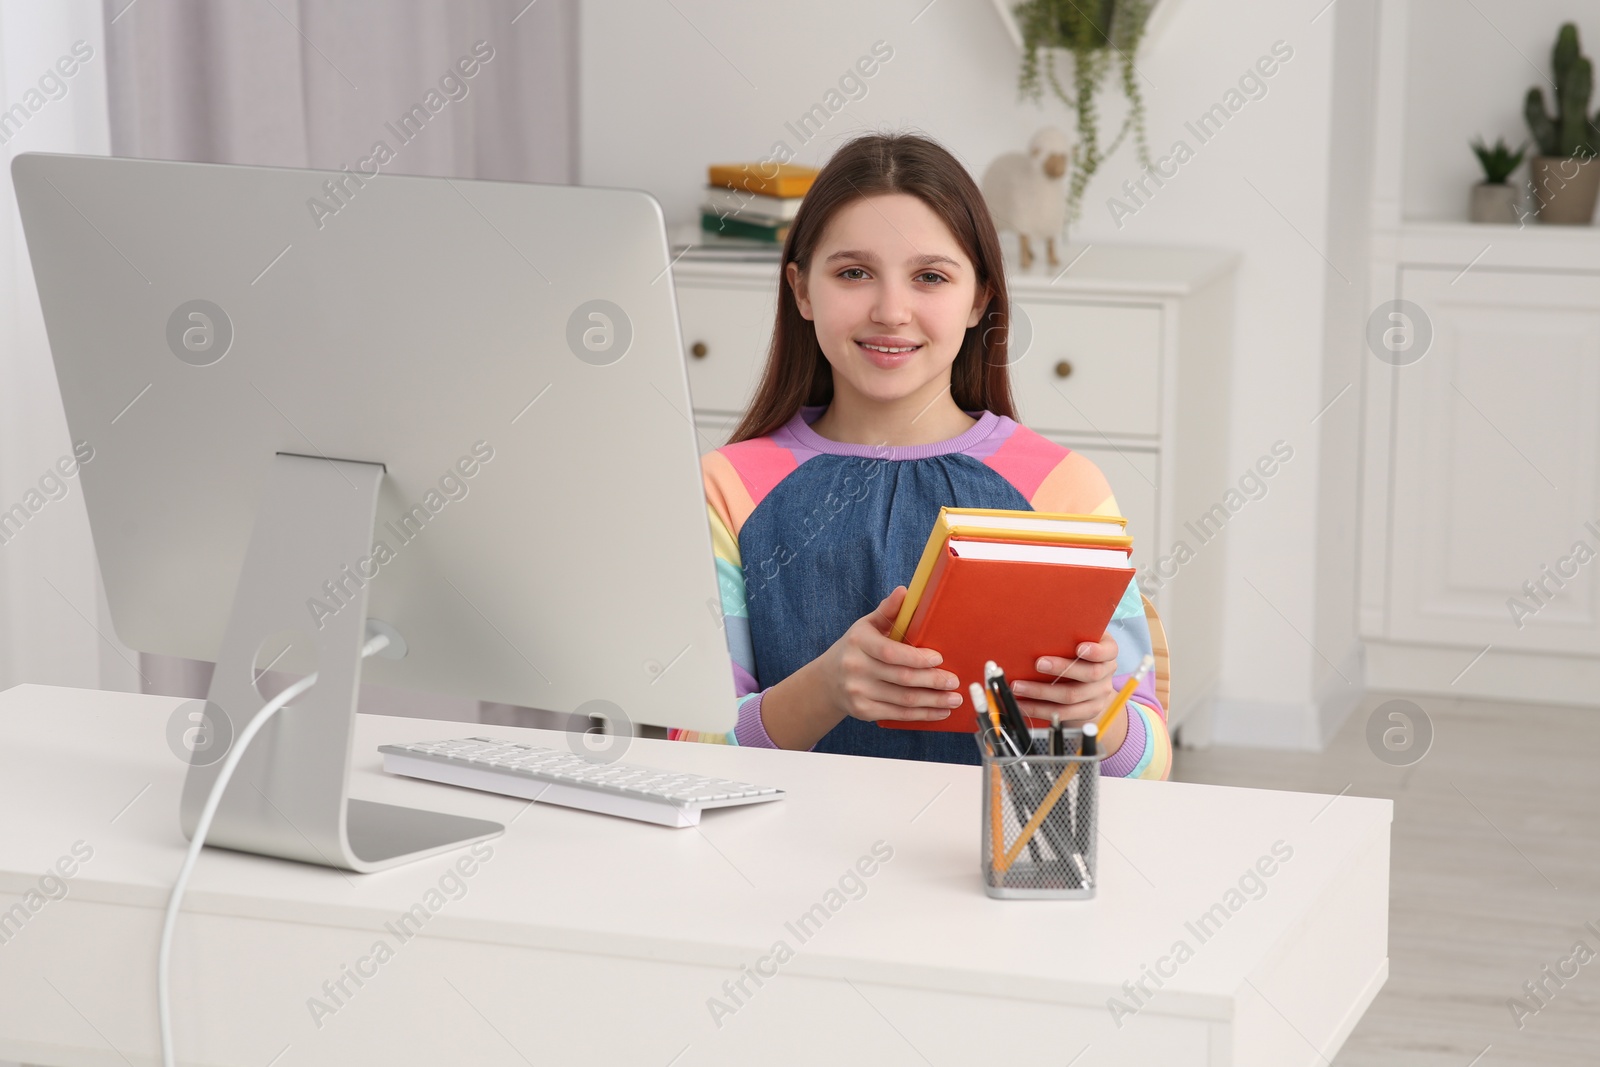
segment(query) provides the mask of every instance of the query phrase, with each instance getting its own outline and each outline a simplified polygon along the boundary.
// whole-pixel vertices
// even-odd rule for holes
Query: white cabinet
[[[1012,390],[1022,424],[1092,459],[1107,477],[1135,540],[1134,563],[1169,635],[1172,678],[1171,723],[1203,743],[1220,668],[1222,550],[1201,551],[1177,573],[1157,578],[1152,565],[1175,549],[1183,520],[1201,516],[1234,480],[1226,469],[1233,256],[1211,251],[1094,246],[1061,277],[1013,274],[1007,278],[1013,307]],[[777,264],[703,263],[689,254],[673,267],[697,429],[702,451],[724,444],[752,396],[768,353],[778,288]]]
[[[1425,355],[1400,367],[1374,359],[1367,369],[1361,566],[1361,634],[1367,645],[1368,683],[1374,688],[1457,696],[1593,705],[1600,690],[1600,278],[1600,234],[1591,229],[1554,233],[1530,228],[1413,225],[1401,228],[1393,260],[1375,282],[1417,307],[1413,315],[1433,336]]]
[[[1483,649],[1503,668],[1528,655],[1600,657],[1600,429],[1600,278],[1588,273],[1439,269],[1401,266],[1399,294],[1419,307],[1433,344],[1415,363],[1374,372],[1391,397],[1390,505],[1380,514],[1387,520],[1386,582],[1368,631],[1385,641],[1457,648],[1461,666]],[[1481,683],[1468,671],[1452,688],[1495,696],[1502,672],[1484,671]],[[1523,691],[1541,688],[1548,671],[1524,659]]]
[[[1359,354],[1362,396],[1360,455],[1359,624],[1369,689],[1524,702],[1597,705],[1600,692],[1600,477],[1600,227],[1539,224],[1474,225],[1461,221],[1474,171],[1441,156],[1436,147],[1483,115],[1483,99],[1503,100],[1514,73],[1503,63],[1466,97],[1435,77],[1442,53],[1431,46],[1455,17],[1453,5],[1395,0],[1377,8],[1372,194],[1366,310],[1380,318],[1390,300],[1410,301],[1415,324],[1432,331],[1431,348],[1401,367],[1382,347],[1349,335],[1347,343]],[[1495,0],[1480,20],[1506,17],[1517,5]],[[1490,32],[1477,42],[1497,55],[1505,43]]]

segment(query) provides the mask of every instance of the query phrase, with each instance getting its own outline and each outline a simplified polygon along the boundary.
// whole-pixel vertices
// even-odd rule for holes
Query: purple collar
[[[895,446],[842,443],[825,438],[812,429],[810,425],[826,411],[827,405],[803,405],[784,427],[803,446],[819,453],[843,456],[897,460],[922,459],[967,451],[988,437],[1000,423],[1000,417],[988,410],[965,412],[977,419],[974,425],[958,436],[942,441],[918,445]]]

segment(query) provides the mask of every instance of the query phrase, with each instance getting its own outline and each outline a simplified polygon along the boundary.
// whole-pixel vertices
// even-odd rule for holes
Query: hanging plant
[[[1134,59],[1144,35],[1155,0],[1025,0],[1013,9],[1022,39],[1022,61],[1018,86],[1022,95],[1038,101],[1042,95],[1041,71],[1058,98],[1075,112],[1079,141],[1068,189],[1068,221],[1077,221],[1085,188],[1103,160],[1114,153],[1131,131],[1142,166],[1151,166],[1145,131],[1145,106]],[[1118,135],[1102,151],[1097,98],[1113,68],[1117,71],[1120,88],[1130,107]],[[1071,92],[1059,82],[1054,61],[1058,50],[1071,54],[1073,65]]]

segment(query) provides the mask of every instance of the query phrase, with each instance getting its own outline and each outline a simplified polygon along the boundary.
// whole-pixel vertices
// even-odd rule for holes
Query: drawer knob
[[[1072,372],[1073,367],[1070,361],[1064,360],[1060,360],[1055,365],[1054,369],[1055,373],[1058,378],[1067,378]]]
[[[708,353],[708,346],[702,341],[697,341],[692,344],[690,351],[693,357],[698,358],[705,358]]]

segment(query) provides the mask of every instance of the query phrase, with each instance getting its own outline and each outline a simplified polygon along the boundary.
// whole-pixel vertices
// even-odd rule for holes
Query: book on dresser
[[[712,164],[708,168],[708,185],[716,187],[780,198],[801,198],[808,191],[819,172],[817,168],[795,164],[745,163]]]
[[[793,221],[803,197],[782,197],[751,193],[714,185],[707,185],[703,211],[732,216],[763,223],[777,223]]]
[[[766,223],[731,215],[724,216],[712,211],[703,211],[701,219],[703,231],[712,234],[780,243],[786,239],[790,226],[790,222]]]
[[[701,203],[701,225],[704,232],[726,238],[739,238],[776,244],[784,241],[802,200],[818,173],[815,168],[791,164],[714,164],[709,167],[705,200]]]

